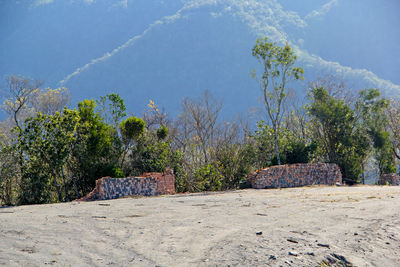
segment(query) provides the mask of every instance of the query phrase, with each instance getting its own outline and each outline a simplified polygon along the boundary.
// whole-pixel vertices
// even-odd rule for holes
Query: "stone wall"
[[[139,177],[116,178],[104,177],[96,181],[96,187],[87,195],[78,200],[81,201],[103,200],[114,199],[121,197],[133,195],[154,196],[164,194],[175,194],[175,178],[172,169],[168,169],[163,173],[145,173]]]
[[[385,174],[380,177],[378,184],[382,185],[386,185],[388,183],[390,185],[400,185],[400,176],[395,174]]]
[[[257,171],[248,175],[247,182],[252,186],[250,187],[258,189],[269,188],[276,188],[297,187],[309,185],[323,184],[328,185],[333,185],[337,183],[342,183],[342,175],[338,165],[325,163],[312,163],[308,164],[295,164],[275,166],[260,170]]]

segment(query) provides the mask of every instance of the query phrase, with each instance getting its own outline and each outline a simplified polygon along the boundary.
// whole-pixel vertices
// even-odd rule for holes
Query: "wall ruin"
[[[388,184],[391,185],[395,185],[399,186],[400,184],[400,176],[392,173],[393,174],[383,174],[380,178],[378,184],[380,185],[384,185]]]
[[[158,173],[154,172],[150,173],[144,173],[142,176],[138,177],[116,178],[106,177],[96,180],[96,185],[92,192],[78,200],[80,201],[85,201],[102,200],[115,199],[121,197],[134,195],[151,196],[166,194],[175,194],[175,178],[172,169],[168,169],[163,173]]]
[[[311,163],[307,164],[295,164],[274,166],[259,170],[248,175],[247,182],[252,186],[250,187],[258,189],[269,188],[278,188],[297,187],[309,185],[334,185],[337,183],[342,183],[342,175],[340,169],[337,164],[319,163]]]

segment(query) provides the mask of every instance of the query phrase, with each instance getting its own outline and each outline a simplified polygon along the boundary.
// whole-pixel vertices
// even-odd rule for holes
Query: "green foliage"
[[[24,205],[27,204],[41,204],[48,203],[56,201],[51,198],[51,194],[52,190],[51,183],[50,179],[52,178],[48,168],[44,163],[37,160],[31,160],[24,164],[21,170],[22,174],[21,182],[20,187],[20,192],[18,204]]]
[[[96,102],[102,114],[102,116],[105,122],[112,125],[116,128],[120,120],[126,116],[126,109],[124,101],[120,96],[121,95],[113,93],[105,96],[100,96],[100,100],[97,100]]]
[[[95,111],[96,105],[94,100],[85,100],[78,103],[78,113],[80,118],[76,133],[76,141],[73,147],[70,167],[75,177],[74,182],[81,194],[86,194],[92,190],[97,179],[106,176],[110,176],[114,177],[119,175],[115,171],[117,166],[121,150],[118,146],[118,136],[116,130],[111,126],[105,123],[99,113]]]
[[[16,145],[11,145],[4,142],[3,138],[0,138],[1,142],[0,151],[0,206],[5,205],[13,205],[17,203],[18,188],[15,186],[19,183],[17,179],[19,175],[18,160],[18,154]]]
[[[315,141],[308,144],[288,129],[281,128],[279,131],[280,148],[279,152],[280,158],[280,163],[286,164],[299,163],[307,163],[311,161],[317,149],[317,144]],[[255,153],[254,157],[256,166],[258,168],[262,168],[279,164],[276,154],[274,154],[274,146],[273,141],[274,137],[273,129],[263,121],[259,121],[257,124],[257,129],[254,136],[255,144]]]
[[[253,165],[255,153],[253,147],[249,144],[229,144],[222,148],[217,152],[216,159],[218,163],[217,166],[219,166],[222,177],[221,182],[221,188],[222,190],[237,188],[242,180],[253,170]]]
[[[311,102],[307,109],[313,118],[315,139],[322,150],[321,151],[328,162],[337,163],[341,169],[343,176],[349,182],[357,182],[362,172],[362,163],[367,158],[369,144],[367,138],[362,132],[362,127],[358,125],[353,110],[340,99],[336,99],[328,93],[326,89],[322,87],[311,88],[310,95]]]
[[[168,136],[169,130],[166,126],[162,125],[161,125],[159,129],[158,128],[156,133],[159,140],[163,140]]]
[[[390,135],[387,131],[388,123],[385,113],[389,107],[390,103],[388,99],[382,98],[379,89],[367,89],[361,91],[358,99],[356,103],[356,111],[361,120],[365,134],[369,136],[371,145],[371,149],[375,151],[375,157],[377,161],[380,175],[387,173],[396,173],[393,150]]]
[[[55,186],[57,191],[59,201],[69,198],[66,194],[62,198],[58,182],[63,178],[65,188],[65,177],[63,177],[63,169],[71,152],[71,145],[75,140],[75,131],[78,123],[79,117],[76,111],[64,109],[63,113],[56,112],[54,115],[47,115],[39,113],[34,117],[29,117],[24,124],[24,130],[18,135],[18,145],[24,156],[22,164],[21,176],[23,189],[20,198],[20,204],[43,203],[50,201],[50,195],[43,191],[48,191],[49,181],[53,180]]]
[[[216,191],[221,190],[222,186],[223,175],[222,175],[221,171],[221,167],[217,164],[215,165],[211,164],[207,164],[203,166],[202,166],[195,170],[194,175],[193,173],[195,186],[195,191]]]
[[[172,163],[174,162],[175,154],[172,150],[169,142],[165,141],[157,141],[154,137],[154,133],[148,133],[147,135],[143,136],[138,140],[137,145],[133,149],[131,155],[131,170],[134,174],[138,175],[144,172],[163,172],[168,167],[174,168]]]
[[[121,120],[126,116],[124,100],[117,93],[101,97],[99,101],[87,100],[79,102],[77,110],[65,109],[61,112],[57,111],[69,101],[66,89],[59,89],[43,92],[30,85],[30,80],[13,79],[10,84],[15,85],[14,93],[23,103],[16,99],[6,102],[14,130],[3,130],[5,124],[0,124],[0,205],[46,203],[71,200],[86,194],[93,189],[96,180],[104,176],[121,177],[128,175],[139,175],[145,172],[164,172],[168,167],[174,170],[176,192],[225,190],[238,187],[250,171],[281,163],[304,163],[319,161],[338,163],[346,182],[358,182],[368,159],[375,158],[381,174],[396,172],[394,155],[398,125],[398,111],[392,112],[389,121],[387,116],[389,101],[382,97],[378,89],[363,90],[355,103],[349,104],[333,96],[323,87],[313,87],[310,91],[310,102],[305,109],[292,109],[284,118],[282,108],[286,98],[285,88],[288,81],[302,79],[303,69],[294,66],[296,57],[289,46],[280,47],[264,38],[257,40],[252,52],[265,68],[260,81],[269,118],[269,122],[259,121],[253,136],[241,134],[238,123],[220,123],[217,119],[221,106],[206,95],[200,102],[183,100],[184,113],[176,123],[171,122],[151,100],[148,106],[151,112],[141,118],[131,117]],[[44,112],[30,116],[36,109]]]
[[[257,128],[254,135],[255,145],[255,164],[258,169],[264,168],[269,165],[274,154],[274,135],[273,131],[270,126],[263,121],[259,121],[257,124]]]
[[[286,161],[284,161],[288,164],[301,163],[309,163],[313,158],[314,154],[316,151],[318,146],[316,142],[312,142],[312,143],[308,145],[303,142],[299,140],[297,140],[289,143],[288,147],[285,149],[284,153]]]
[[[134,117],[130,117],[120,123],[120,127],[121,133],[123,137],[129,140],[135,140],[139,138],[144,132],[146,124],[145,121],[140,118]]]

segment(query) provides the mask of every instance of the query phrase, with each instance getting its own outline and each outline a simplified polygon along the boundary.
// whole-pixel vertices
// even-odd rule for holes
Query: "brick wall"
[[[387,181],[390,185],[400,185],[400,176],[395,174],[385,174],[381,176],[378,183],[381,185],[386,185]]]
[[[342,183],[342,176],[339,168],[336,164],[320,163],[312,163],[308,164],[295,164],[274,166],[254,172],[248,175],[247,182],[254,188],[260,189],[265,188],[281,188],[320,184],[333,185],[337,183]]]
[[[80,201],[103,200],[111,199],[115,199],[120,197],[133,195],[152,196],[164,194],[175,194],[175,178],[172,169],[168,169],[163,173],[145,173],[139,177],[116,178],[104,177],[96,181],[96,185],[92,192],[78,200]]]

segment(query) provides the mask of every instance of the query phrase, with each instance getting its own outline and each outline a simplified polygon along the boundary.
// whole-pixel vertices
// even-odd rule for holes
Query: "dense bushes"
[[[375,162],[380,175],[395,172],[395,157],[399,154],[397,117],[400,112],[400,105],[394,100],[390,102],[381,96],[378,89],[361,90],[358,98],[348,101],[338,96],[334,89],[321,85],[309,87],[309,102],[303,107],[292,106],[285,110],[280,130],[275,132],[269,122],[259,121],[255,130],[251,130],[236,121],[222,121],[219,116],[222,105],[207,92],[197,99],[183,99],[181,112],[177,119],[171,119],[151,101],[141,117],[126,117],[124,101],[115,93],[96,100],[82,100],[75,109],[66,108],[66,97],[46,97],[53,94],[67,94],[66,89],[35,90],[26,79],[22,84],[30,90],[31,95],[23,90],[24,106],[18,98],[5,100],[9,117],[1,123],[0,148],[0,200],[2,205],[44,203],[68,201],[81,197],[92,190],[97,179],[104,176],[121,177],[139,175],[144,172],[162,172],[169,167],[174,169],[177,192],[225,190],[237,188],[250,171],[278,164],[277,149],[281,163],[333,162],[339,164],[345,181],[352,183],[361,181],[367,165]]]

